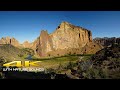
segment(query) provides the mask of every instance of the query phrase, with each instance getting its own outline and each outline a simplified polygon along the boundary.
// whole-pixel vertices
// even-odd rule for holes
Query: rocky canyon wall
[[[19,47],[20,45],[19,41],[14,38],[6,37],[2,37],[0,40],[0,44],[10,44],[14,46]]]
[[[22,44],[19,43],[15,38],[5,37],[1,38],[0,40],[0,44],[10,44],[17,47],[26,48],[30,48],[34,50],[36,55],[41,56],[39,57],[54,56],[59,56],[71,54],[87,54],[94,53],[101,49],[102,47],[102,46],[95,43],[92,39],[92,35],[91,31],[86,29],[82,27],[73,25],[67,22],[62,22],[56,29],[53,33],[49,34],[48,34],[47,30],[42,30],[39,37],[34,41],[31,43],[27,41],[26,41]]]
[[[110,45],[116,43],[120,44],[120,38],[113,37],[109,38],[107,37],[103,37],[105,38],[94,38],[93,41],[100,44],[105,47]]]
[[[52,56],[61,55],[59,56],[71,53],[72,54],[76,53],[77,54],[82,53],[81,50],[86,44],[92,42],[92,35],[91,31],[81,27],[75,26],[67,22],[62,22],[56,29],[53,33],[49,34],[48,33],[47,31],[42,30],[39,39],[38,37],[38,41],[36,45],[36,51],[39,55],[40,56]]]

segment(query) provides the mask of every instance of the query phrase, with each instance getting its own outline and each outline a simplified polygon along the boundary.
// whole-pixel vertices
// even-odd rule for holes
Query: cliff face
[[[19,42],[14,38],[6,37],[4,37],[0,39],[0,44],[10,44],[17,47],[20,46]]]
[[[53,45],[56,51],[56,49],[59,49],[74,48],[84,47],[86,43],[91,42],[92,40],[91,30],[90,32],[89,30],[79,27],[75,26],[66,22],[64,22],[59,25],[61,26],[58,26],[58,27],[54,33],[50,35],[52,37]]]
[[[47,52],[54,50],[53,49],[53,43],[51,37],[48,33],[47,31],[41,31],[41,33],[36,46],[36,52],[41,56],[47,56]]]
[[[92,39],[92,35],[91,31],[81,27],[75,26],[67,22],[62,22],[56,29],[53,33],[49,34],[48,33],[47,31],[42,30],[39,37],[34,41],[35,42],[30,43],[27,41],[26,40],[23,44],[19,44],[19,42],[14,38],[7,37],[5,38],[0,39],[0,44],[10,44],[17,47],[24,48],[30,48],[34,50],[36,55],[38,55],[42,57],[51,56],[60,56],[70,54],[92,54],[96,52],[102,48],[102,46],[99,46],[101,45],[95,43]]]
[[[36,47],[36,43],[38,42],[35,41],[31,43],[30,43],[27,41],[26,41],[22,44],[18,43],[20,42],[14,38],[6,37],[2,37],[0,40],[0,44],[10,44],[16,47],[25,48],[30,48],[35,50]]]
[[[104,46],[105,47],[110,45],[116,43],[120,44],[120,38],[113,37],[111,38],[103,37],[105,38],[97,38],[93,39],[93,41]]]
[[[91,31],[88,30],[81,27],[75,26],[67,22],[62,22],[52,34],[48,34],[47,31],[41,31],[40,38],[39,36],[38,41],[36,45],[37,49],[36,47],[36,51],[39,55],[40,56],[49,56],[53,55],[52,56],[69,54],[80,53],[82,52],[80,50],[88,43],[92,42],[92,35]]]

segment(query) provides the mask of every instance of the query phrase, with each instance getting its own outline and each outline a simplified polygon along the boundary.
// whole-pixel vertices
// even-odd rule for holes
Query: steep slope
[[[82,49],[81,52],[84,54],[94,54],[98,51],[104,48],[101,44],[98,43],[98,44],[94,42],[89,42],[91,43],[87,43]]]
[[[4,44],[0,46],[0,60],[11,61],[17,60],[21,60],[21,58],[19,58],[27,53],[22,50],[18,48],[13,46],[13,45],[8,44]]]
[[[120,45],[118,44],[113,44],[112,46],[104,48],[103,49],[99,51],[88,59],[87,60],[81,59],[77,62],[75,63],[76,65],[75,67],[71,66],[69,74],[66,75],[70,76],[71,79],[77,79],[75,78],[80,79],[120,79]]]

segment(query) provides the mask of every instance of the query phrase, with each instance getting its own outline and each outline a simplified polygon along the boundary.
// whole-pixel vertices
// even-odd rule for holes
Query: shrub
[[[49,73],[55,73],[55,70],[51,68],[50,68],[46,70],[48,74]]]
[[[1,72],[0,73],[0,79],[5,79],[5,75]]]
[[[67,69],[73,69],[71,68],[75,67],[76,63],[70,62],[69,62],[66,68]]]
[[[0,57],[0,63],[5,63],[6,61],[5,57]]]
[[[25,55],[21,54],[18,54],[19,57],[23,57]]]

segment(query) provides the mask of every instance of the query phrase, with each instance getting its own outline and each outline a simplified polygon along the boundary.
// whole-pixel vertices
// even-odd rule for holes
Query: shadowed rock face
[[[92,44],[92,35],[91,31],[90,31],[86,29],[81,27],[75,26],[67,22],[62,22],[52,34],[48,34],[48,32],[43,30],[42,32],[41,30],[40,38],[39,36],[38,41],[36,47],[37,47],[36,50],[37,54],[39,54],[39,56],[52,56],[50,55],[54,56],[54,55],[56,56],[68,54],[74,54],[74,53],[78,54],[82,54],[81,48],[82,49],[85,45],[86,47],[86,44],[91,42]]]
[[[36,52],[41,56],[46,56],[48,51],[52,51],[53,49],[53,45],[52,40],[47,31],[41,31],[40,37],[39,37],[36,49]]]
[[[111,38],[105,37],[103,38],[97,38],[93,39],[95,42],[100,44],[104,46],[105,47],[110,45],[116,43],[120,44],[120,38],[113,37]]]

